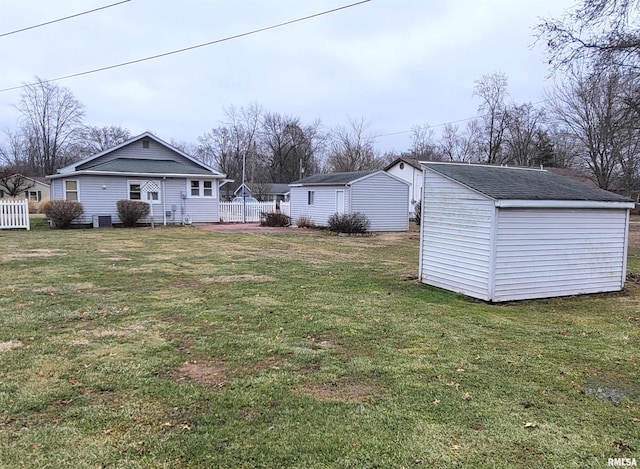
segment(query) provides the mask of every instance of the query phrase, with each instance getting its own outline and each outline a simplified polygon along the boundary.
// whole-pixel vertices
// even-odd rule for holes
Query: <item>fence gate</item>
[[[30,230],[29,209],[28,199],[22,200],[0,200],[0,229],[23,229]]]

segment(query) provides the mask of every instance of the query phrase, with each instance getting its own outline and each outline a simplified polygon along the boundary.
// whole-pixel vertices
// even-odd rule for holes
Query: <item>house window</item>
[[[145,182],[135,181],[129,181],[128,184],[129,200],[140,200],[152,204],[156,204],[160,203],[160,195],[157,189],[160,188],[160,181],[149,181]]]
[[[314,205],[314,197],[315,191],[308,191],[308,205]]]
[[[150,145],[150,141],[148,140],[143,140],[142,143],[142,145],[144,149],[148,149]]]
[[[212,181],[203,181],[203,196],[206,197],[212,197],[213,195],[213,188]]]
[[[190,196],[192,198],[215,198],[216,196],[214,189],[214,182],[210,180],[189,180]]]
[[[140,183],[129,183],[129,199],[132,200],[141,200],[142,198],[141,186]]]
[[[28,198],[33,201],[40,202],[41,200],[41,191],[28,191],[27,196],[28,194]]]
[[[70,201],[78,201],[79,199],[78,180],[64,180],[64,190],[65,200]]]

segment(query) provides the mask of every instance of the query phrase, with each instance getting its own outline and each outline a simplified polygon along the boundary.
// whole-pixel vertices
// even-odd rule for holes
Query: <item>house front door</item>
[[[335,211],[340,214],[344,213],[345,206],[344,195],[344,190],[337,190],[336,193],[336,198]]]

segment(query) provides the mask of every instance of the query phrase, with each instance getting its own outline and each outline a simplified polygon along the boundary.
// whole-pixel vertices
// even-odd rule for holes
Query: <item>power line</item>
[[[180,49],[117,64],[68,75],[35,83],[30,83],[3,89],[0,89],[0,93],[13,90],[24,88],[40,83],[48,83],[76,77],[130,65],[163,57],[232,40],[270,30],[311,19],[370,2],[372,0],[363,0],[358,2],[306,16],[243,33]]]
[[[2,37],[22,32],[66,20],[98,11],[122,4],[132,0],[124,0],[122,1],[104,6],[72,15],[57,19],[42,23],[27,27],[0,34],[0,37]]]

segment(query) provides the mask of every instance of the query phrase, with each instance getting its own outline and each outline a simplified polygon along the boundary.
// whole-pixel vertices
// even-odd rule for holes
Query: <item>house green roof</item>
[[[451,164],[423,163],[424,167],[443,175],[496,200],[541,200],[627,202],[632,202],[628,198],[545,170],[462,164]]]
[[[200,175],[212,175],[211,171],[186,162],[182,163],[177,161],[171,160],[135,159],[137,158],[117,158],[103,163],[98,163],[94,165],[86,165],[81,169],[88,171],[134,173],[161,174]]]

